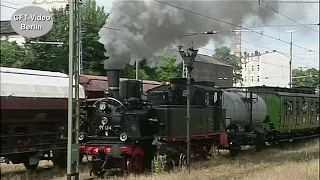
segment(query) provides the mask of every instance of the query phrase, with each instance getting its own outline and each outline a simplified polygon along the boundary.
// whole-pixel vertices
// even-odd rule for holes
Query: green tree
[[[292,83],[293,87],[305,86],[310,87],[318,87],[319,89],[319,70],[315,69],[316,68],[313,68],[305,70],[299,69],[293,69],[292,74]]]
[[[68,73],[68,61],[69,17],[69,13],[64,7],[59,9],[52,9],[54,25],[50,32],[44,36],[40,37],[36,40],[44,42],[56,41],[65,43],[61,46],[46,44],[33,44],[29,45],[34,52],[35,56],[34,60],[26,64],[26,68],[54,71],[58,71]],[[103,67],[103,61],[105,58],[104,54],[105,50],[102,44],[98,42],[99,37],[98,32],[105,23],[108,16],[105,12],[103,7],[97,6],[95,0],[89,0],[81,8],[82,45],[84,74],[101,75],[106,75],[106,72]]]
[[[182,73],[182,67],[181,63],[179,64],[176,63],[176,57],[168,52],[164,52],[160,55],[155,57],[156,62],[157,61],[163,61],[163,63],[160,67],[156,68],[155,67],[151,67],[147,64],[147,60],[145,59],[139,62],[139,67],[138,78],[141,79],[146,80],[165,81],[169,81],[171,77],[172,78]],[[136,75],[135,65],[127,65],[121,72],[121,77],[125,77],[134,79]]]
[[[156,70],[157,78],[158,81],[167,82],[172,78],[176,77],[180,74],[182,73],[182,68],[181,64],[176,65],[176,57],[170,54],[165,52],[161,56],[157,57],[159,59],[163,61],[165,61],[164,62],[161,67]]]
[[[239,80],[241,80],[241,69],[242,71],[241,61],[238,57],[232,54],[231,53],[231,48],[224,46],[223,47],[215,49],[215,53],[213,55],[214,58],[220,59],[233,66],[234,73],[234,77],[236,81]]]
[[[1,40],[0,48],[1,60],[1,66],[8,67],[19,68],[23,67],[25,63],[32,61],[33,57],[33,54],[29,47],[21,46],[15,42],[16,41],[11,42],[7,40]]]
[[[131,79],[135,79],[136,75],[136,72],[135,65],[129,65],[129,64],[120,72],[120,76],[123,77],[125,77]],[[138,74],[138,79],[146,80],[150,80],[151,79],[149,75],[146,73],[144,67],[140,65],[142,63],[139,63]]]

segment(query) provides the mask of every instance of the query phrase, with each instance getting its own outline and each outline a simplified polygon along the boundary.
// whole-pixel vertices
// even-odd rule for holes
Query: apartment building
[[[237,84],[237,86],[249,87],[252,86],[270,86],[289,87],[289,83],[290,71],[289,64],[290,58],[287,56],[274,50],[270,52],[266,51],[263,53],[256,51],[250,54],[251,53],[244,52],[242,63],[242,82]]]

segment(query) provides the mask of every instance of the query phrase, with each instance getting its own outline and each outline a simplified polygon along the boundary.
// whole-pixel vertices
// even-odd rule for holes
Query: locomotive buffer
[[[78,148],[79,144],[78,139],[79,134],[78,130],[79,124],[79,74],[80,50],[80,27],[79,4],[79,0],[69,0],[68,4],[69,10],[69,85],[68,108],[68,138],[67,161],[67,180],[75,179],[73,180],[79,180],[79,152]]]

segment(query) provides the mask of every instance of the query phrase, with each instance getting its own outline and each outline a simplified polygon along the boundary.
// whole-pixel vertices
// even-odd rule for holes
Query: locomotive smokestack
[[[108,71],[107,69],[108,85],[108,89],[109,93],[113,95],[113,97],[118,98],[119,98],[119,88],[120,74],[120,70],[118,69],[109,69]]]

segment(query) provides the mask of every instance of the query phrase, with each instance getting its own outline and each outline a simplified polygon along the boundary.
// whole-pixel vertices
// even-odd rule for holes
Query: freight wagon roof
[[[69,80],[68,75],[58,72],[41,71],[37,70],[22,69],[14,68],[0,67],[1,76],[1,96],[8,97],[16,97],[49,98],[68,98],[69,84]],[[80,98],[84,98],[84,89],[80,85]]]
[[[80,75],[80,82],[84,87],[87,91],[102,91],[108,87],[108,78],[104,76],[83,75],[82,75]],[[162,85],[162,83],[155,81],[146,80],[142,80],[143,84],[143,91],[145,92],[150,89],[158,86]],[[120,78],[120,81],[127,80],[127,78]]]

